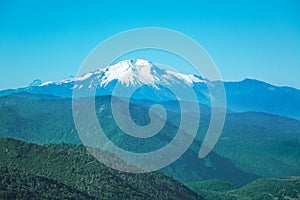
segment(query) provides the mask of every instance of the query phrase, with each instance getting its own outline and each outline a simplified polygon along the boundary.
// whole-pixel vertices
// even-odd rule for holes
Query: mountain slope
[[[205,199],[210,200],[220,199],[221,200],[246,200],[259,199],[263,200],[284,199],[295,199],[295,200],[300,198],[300,177],[286,177],[282,178],[276,178],[262,179],[258,179],[240,188],[236,189],[236,187],[228,187],[229,184],[225,182],[216,180],[212,181],[205,181],[198,183],[192,183],[188,185],[191,189],[204,197]],[[214,185],[211,187],[209,187],[213,181]],[[215,185],[219,186],[215,189]]]
[[[217,144],[214,149],[221,156],[231,159],[240,169],[257,174],[263,177],[276,177],[300,175],[300,121],[268,114],[251,112],[244,113],[232,113],[228,114],[222,134]]]
[[[71,194],[75,195],[77,191],[86,197],[95,197],[98,199],[203,199],[194,193],[183,185],[159,173],[134,174],[117,171],[107,167],[89,155],[83,146],[66,145],[65,144],[41,146],[27,143],[11,139],[0,139],[0,157],[1,161],[0,165],[1,169],[8,169],[2,176],[7,177],[6,182],[16,177],[18,181],[23,181],[19,174],[11,176],[13,171],[17,172],[20,171],[30,175],[34,178],[25,182],[30,184],[28,192],[34,192],[35,186],[42,187],[37,185],[36,181],[41,184],[45,184],[45,188],[41,188],[45,193],[47,187],[54,190],[56,186],[62,186],[55,191],[67,192],[66,188]],[[114,155],[106,153],[106,159],[112,159]],[[53,187],[50,185],[46,186],[45,180],[48,183],[53,182]],[[126,163],[119,162],[118,165],[126,165]],[[50,195],[53,192],[49,191]]]
[[[236,194],[243,197],[247,197],[248,196],[253,197],[257,199],[299,199],[300,197],[300,177],[287,177],[285,178],[280,178],[260,179],[256,180],[239,189],[235,191],[229,192],[235,194]]]
[[[30,174],[30,172],[19,171],[15,169],[6,168],[8,166],[2,167],[1,165],[0,172],[0,199],[89,199],[91,200],[96,198],[78,190],[54,180],[47,178]]]
[[[64,142],[74,144],[82,144],[74,126],[72,115],[70,99],[29,99],[12,96],[8,96],[0,98],[0,106],[0,137],[8,137],[41,144],[58,143]],[[162,172],[178,180],[185,182],[198,181],[208,179],[222,179],[233,182],[240,185],[248,182],[258,177],[250,173],[246,173],[233,165],[231,160],[223,158],[212,152],[204,159],[198,159],[198,152],[201,145],[201,141],[197,140],[192,145],[190,149],[179,159],[171,165],[163,169]],[[125,134],[120,130],[112,119],[110,107],[110,96],[104,96],[96,99],[96,108],[99,121],[108,138],[110,138],[116,145],[129,151],[140,152],[148,152],[162,147],[168,143],[174,136],[177,130],[177,126],[168,122],[161,132],[154,137],[147,139],[135,139]],[[148,110],[139,104],[132,104],[131,113],[134,120],[141,125],[145,124],[149,121]],[[173,119],[173,123],[179,120]],[[120,105],[125,102],[120,101]]]
[[[174,164],[163,170],[163,172],[181,181],[186,182],[197,181],[216,178],[233,182],[238,185],[247,183],[257,177],[250,175],[255,174],[262,177],[278,177],[283,176],[300,175],[299,151],[300,147],[300,122],[296,120],[268,114],[252,112],[240,113],[228,113],[223,131],[219,140],[212,153],[206,158],[202,160],[198,159],[198,151],[201,145],[201,141],[206,132],[209,121],[209,108],[206,112],[202,112],[199,131],[196,139],[188,151]],[[72,117],[71,106],[71,99],[43,99],[27,98],[12,96],[0,97],[0,137],[9,137],[42,144],[47,143],[58,143],[62,142],[74,144],[81,144],[81,141],[77,134]],[[110,96],[104,96],[96,98],[96,105],[99,121],[107,131],[107,134],[117,145],[130,151],[144,152],[151,151],[167,144],[174,135],[180,120],[177,113],[169,112],[168,120],[168,124],[163,133],[153,139],[144,141],[138,140],[132,140],[125,135],[116,125],[114,121],[110,121]],[[154,102],[146,101],[134,101],[131,111],[133,119],[141,125],[149,123],[148,109],[147,108]],[[172,110],[178,110],[178,103],[174,102],[164,102],[163,105]]]

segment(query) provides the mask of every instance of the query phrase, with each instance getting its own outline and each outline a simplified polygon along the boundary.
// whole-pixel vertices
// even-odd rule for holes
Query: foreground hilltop
[[[43,198],[60,199],[63,197],[81,199],[204,199],[198,195],[180,183],[159,173],[134,174],[117,171],[107,167],[88,154],[83,146],[79,146],[63,144],[41,146],[12,139],[0,139],[0,170],[1,168],[0,198],[11,199],[27,199],[34,198],[45,199]],[[107,153],[107,159],[111,159],[114,155]],[[126,163],[117,163],[121,165],[126,165]]]

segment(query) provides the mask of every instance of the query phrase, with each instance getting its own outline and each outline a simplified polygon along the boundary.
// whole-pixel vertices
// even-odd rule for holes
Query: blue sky
[[[28,1],[0,0],[0,89],[13,88],[25,86],[35,79],[39,78],[43,80],[59,80],[76,74],[83,60],[96,45],[111,36],[125,30],[142,27],[162,27],[177,30],[193,38],[207,50],[217,65],[224,80],[241,80],[245,78],[256,78],[277,85],[285,85],[300,88],[300,2],[286,0],[278,1],[238,1],[146,1],[54,1]]]

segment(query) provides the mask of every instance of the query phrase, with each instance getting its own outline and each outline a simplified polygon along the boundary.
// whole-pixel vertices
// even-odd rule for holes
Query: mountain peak
[[[43,82],[43,81],[39,79],[36,79],[30,83],[29,86],[29,87],[41,85]]]
[[[152,69],[156,68],[151,62],[143,59],[136,59],[134,60],[127,60],[121,61],[113,65],[109,66],[104,69],[104,76],[103,74],[101,85],[106,85],[113,80],[117,80],[128,85],[138,85],[142,84],[155,85],[155,81],[159,81],[160,80],[155,80],[154,74],[156,71]]]
[[[134,67],[138,66],[141,67],[146,66],[150,66],[154,65],[149,61],[144,59],[133,59],[131,60],[124,60],[117,63],[118,64],[125,66],[128,65],[126,66]]]
[[[159,67],[147,60],[141,59],[137,59],[133,60],[127,60],[121,61],[113,65],[107,67],[103,69],[103,76],[101,77],[100,86],[107,86],[111,81],[116,80],[121,83],[127,86],[135,86],[148,85],[156,88],[160,85],[165,85],[182,84],[182,83],[191,85],[196,82],[205,82],[202,78],[189,74],[184,74],[173,71],[169,69]]]
[[[52,82],[54,81],[40,82],[40,84],[37,80],[35,86],[39,86],[60,85],[67,84],[74,85],[71,89],[80,89],[85,87],[88,89],[98,87],[105,87],[116,82],[116,81],[126,86],[139,87],[143,85],[147,85],[152,87],[158,90],[161,86],[180,85],[184,84],[191,85],[200,82],[206,82],[201,77],[189,74],[185,74],[179,73],[170,69],[162,68],[145,59],[134,59],[132,60],[124,60],[112,65],[97,70],[93,72],[89,72],[80,76],[68,78],[60,81]]]

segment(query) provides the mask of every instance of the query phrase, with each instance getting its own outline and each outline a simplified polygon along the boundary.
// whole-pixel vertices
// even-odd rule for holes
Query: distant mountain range
[[[210,95],[207,85],[215,87],[221,82],[217,81],[211,81],[195,75],[178,73],[169,69],[161,68],[146,60],[138,59],[136,60],[126,60],[99,70],[87,73],[81,76],[68,78],[60,81],[50,81],[44,82],[40,80],[36,80],[27,87],[23,88],[0,91],[0,96],[24,93],[51,95],[64,98],[72,98],[73,90],[80,91],[81,96],[87,96],[94,95],[98,96],[109,95],[115,95],[121,97],[127,97],[133,89],[137,89],[132,96],[133,99],[146,99],[158,102],[176,100],[176,96],[171,89],[174,88],[182,93],[182,101],[193,101],[187,91],[187,88],[192,88],[195,92],[198,102],[210,106]],[[227,108],[232,111],[238,112],[253,111],[275,114],[293,118],[300,119],[300,91],[290,87],[279,87],[260,81],[252,79],[246,79],[240,82],[224,82],[227,99]],[[113,91],[117,84],[119,89],[116,95]]]

